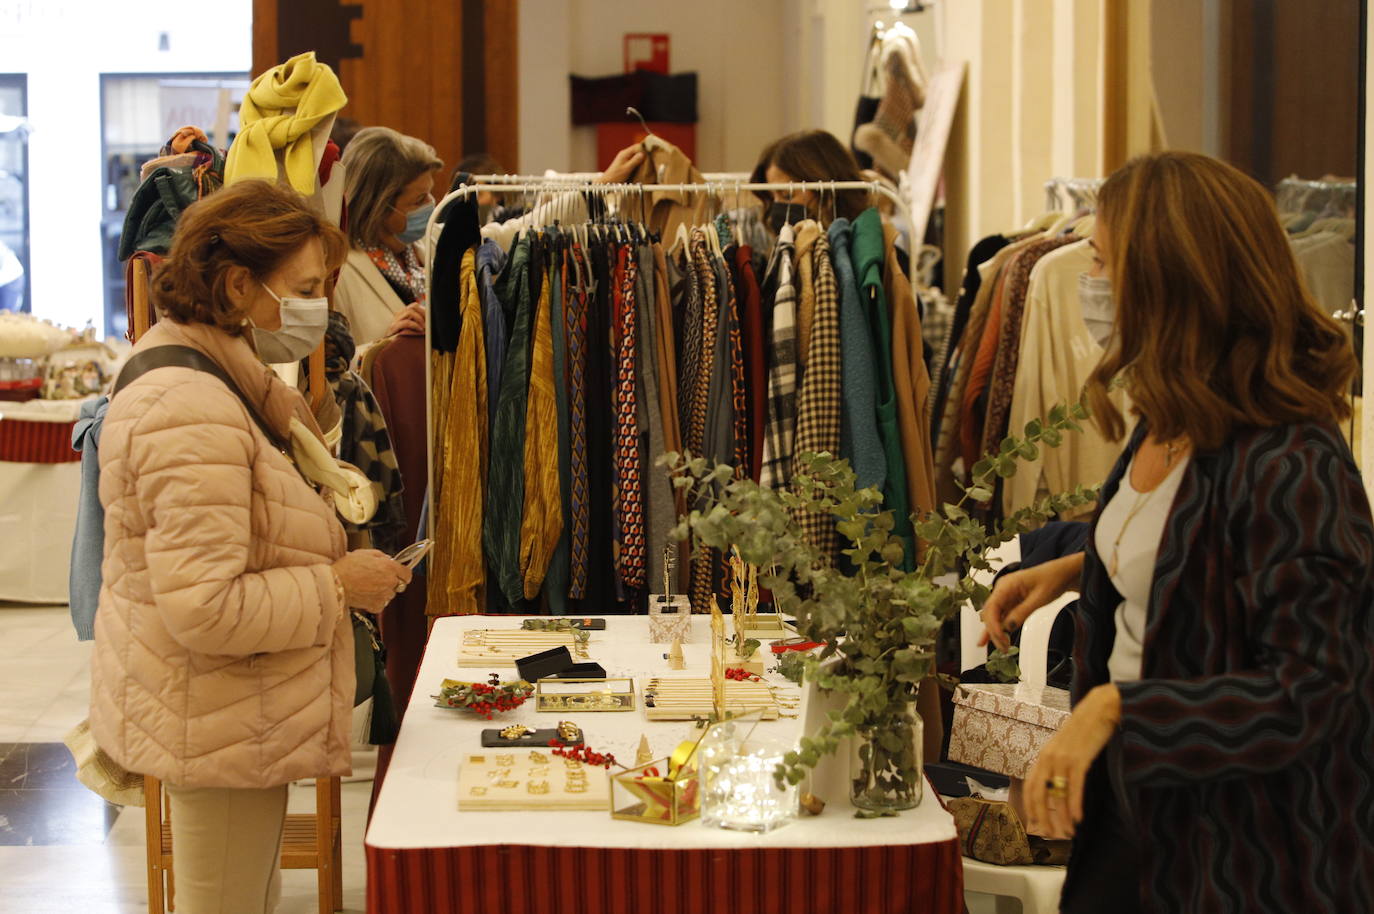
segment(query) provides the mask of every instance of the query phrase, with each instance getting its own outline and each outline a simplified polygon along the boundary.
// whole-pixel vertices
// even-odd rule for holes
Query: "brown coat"
[[[886,256],[884,270],[886,291],[892,316],[894,381],[898,403],[898,420],[907,472],[909,508],[918,513],[932,511],[936,507],[934,462],[930,436],[929,375],[924,360],[920,317],[909,280],[898,264],[895,242],[896,230],[884,221]]]
[[[346,553],[345,534],[332,508],[266,439],[236,395],[208,373],[175,367],[154,370],[137,379],[112,402],[102,432],[100,497],[105,509],[105,557],[93,655],[91,725],[97,744],[126,768],[187,787],[264,788],[306,777],[346,774],[350,768],[349,738],[354,684],[353,635],[330,564]],[[146,334],[136,351],[168,344],[193,345],[221,365],[280,433],[294,416],[310,417],[301,396],[273,379],[245,342],[204,325],[185,326],[163,321]]]

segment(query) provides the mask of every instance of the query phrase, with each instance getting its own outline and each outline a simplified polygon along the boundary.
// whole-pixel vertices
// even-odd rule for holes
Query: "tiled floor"
[[[147,902],[143,809],[112,807],[74,781],[72,759],[60,740],[88,712],[90,645],[76,642],[66,608],[0,606],[0,914],[71,914],[146,914]],[[345,783],[342,791],[345,911],[358,912],[365,910],[363,834],[371,780]],[[314,871],[285,871],[279,914],[315,914],[317,907]],[[312,785],[292,788],[291,811],[310,811],[314,796]],[[365,753],[354,760],[360,771],[371,763]]]

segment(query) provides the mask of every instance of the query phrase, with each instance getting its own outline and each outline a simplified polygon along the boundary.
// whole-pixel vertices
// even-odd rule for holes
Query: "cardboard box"
[[[949,750],[949,760],[1023,779],[1029,772],[1041,749],[1070,714],[1069,693],[1062,689],[1022,684],[978,684],[958,686],[954,695],[955,708]]]

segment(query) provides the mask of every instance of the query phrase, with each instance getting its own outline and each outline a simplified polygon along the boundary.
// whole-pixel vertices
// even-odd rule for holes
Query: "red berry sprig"
[[[748,681],[761,682],[763,678],[742,668],[727,668],[725,671],[725,677],[730,680],[737,681]]]
[[[549,741],[549,745],[552,749],[552,754],[565,759],[574,759],[592,767],[601,767],[608,770],[613,765],[620,766],[613,754],[597,752],[591,749],[585,744],[570,746],[561,740],[554,738]]]
[[[466,708],[490,721],[495,714],[513,710],[523,704],[532,693],[534,688],[522,680],[503,684],[497,674],[493,673],[487,683],[462,683],[444,688],[437,697],[443,706],[454,708]]]

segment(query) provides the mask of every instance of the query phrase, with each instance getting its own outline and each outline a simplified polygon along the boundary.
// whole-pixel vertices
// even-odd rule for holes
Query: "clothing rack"
[[[909,202],[895,190],[878,181],[808,181],[761,183],[727,180],[688,184],[590,184],[578,187],[579,192],[642,198],[653,193],[698,194],[769,191],[816,191],[822,200],[826,192],[865,190],[888,198],[908,225],[912,224]],[[431,300],[437,219],[453,201],[466,199],[481,192],[530,194],[565,188],[569,181],[541,179],[534,182],[463,184],[444,196],[435,206],[426,229],[426,303]],[[434,491],[433,445],[434,439],[433,394],[432,323],[426,320],[425,382],[427,449],[427,494]],[[426,538],[433,538],[437,506],[431,504],[427,516]],[[916,288],[916,258],[911,258],[908,267],[912,288]]]
[[[547,184],[557,186],[564,184],[590,184],[600,177],[600,172],[571,172],[546,175],[520,174],[508,174],[472,175],[472,184]],[[702,176],[709,182],[721,182],[748,181],[752,176],[748,173],[728,173],[706,173]]]
[[[1106,179],[1092,178],[1054,177],[1045,182],[1047,211],[1075,210],[1083,208],[1095,209],[1097,194]]]
[[[1276,204],[1279,212],[1290,212],[1321,211],[1334,209],[1353,210],[1357,203],[1358,182],[1351,180],[1312,180],[1291,177],[1280,180],[1276,191]]]

